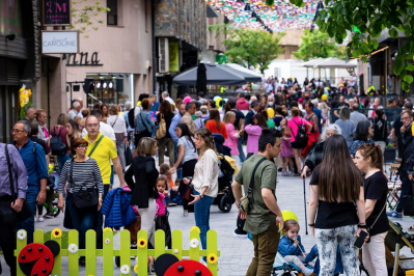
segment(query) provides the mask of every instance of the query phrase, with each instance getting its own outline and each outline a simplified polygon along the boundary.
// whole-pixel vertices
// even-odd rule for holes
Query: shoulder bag
[[[16,215],[17,219],[22,222],[33,216],[31,209],[26,199],[23,199],[23,204],[22,208],[20,212],[13,211]],[[10,180],[11,191],[13,200],[13,202],[18,198],[17,194],[15,190],[12,171],[8,150],[7,143],[5,146],[5,153],[8,167],[8,171]],[[34,153],[36,157],[36,153],[34,151]],[[34,143],[34,147],[36,146]],[[16,178],[17,180],[17,175]]]
[[[73,203],[76,208],[80,209],[84,209],[93,207],[98,205],[99,192],[96,184],[95,182],[95,186],[91,188],[85,189],[84,190],[82,185],[80,189],[78,192],[74,192],[72,193]],[[69,183],[71,183],[75,188],[75,184],[73,180],[73,170],[74,158],[72,158],[70,168],[69,179]],[[103,134],[97,142],[91,151],[88,155],[88,157],[92,157],[91,156],[103,138]]]
[[[124,133],[115,133],[116,140],[117,142],[121,142],[123,141],[125,137]],[[114,122],[111,126],[113,128],[117,121],[119,115],[118,114]]]
[[[167,132],[166,127],[166,123],[164,118],[164,114],[160,113],[160,123],[158,129],[156,131],[156,137],[157,139],[161,139],[165,137]]]
[[[250,181],[249,187],[245,196],[241,198],[240,203],[239,209],[243,212],[247,214],[252,207],[252,196],[251,196],[254,184],[254,179],[256,171],[259,166],[262,162],[266,160],[266,158],[262,158],[264,159],[259,160],[257,164],[255,165]]]

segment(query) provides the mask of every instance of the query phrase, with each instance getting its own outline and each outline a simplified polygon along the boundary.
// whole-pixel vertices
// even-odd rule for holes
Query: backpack
[[[300,125],[296,123],[297,122],[293,119],[291,120],[298,126],[298,130],[296,135],[295,136],[295,143],[299,146],[303,148],[304,147],[307,145],[308,137],[307,133],[306,126],[302,124],[302,120]]]
[[[164,114],[160,113],[160,121],[158,129],[156,131],[156,137],[157,139],[161,139],[165,137],[167,133],[166,124],[164,117]]]
[[[52,155],[59,156],[63,156],[66,154],[67,150],[67,148],[65,144],[62,140],[60,136],[59,136],[63,128],[64,127],[60,128],[60,130],[58,134],[56,134],[56,126],[55,129],[55,134],[50,140],[50,146],[52,154]]]

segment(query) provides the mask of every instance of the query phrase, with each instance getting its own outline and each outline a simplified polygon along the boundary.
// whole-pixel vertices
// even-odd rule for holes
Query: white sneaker
[[[43,222],[44,220],[44,218],[43,217],[39,217],[37,220],[37,222]]]
[[[189,214],[187,210],[184,210],[184,214],[183,212],[184,217],[187,217]]]
[[[38,222],[38,218],[36,216],[34,219],[34,222]]]

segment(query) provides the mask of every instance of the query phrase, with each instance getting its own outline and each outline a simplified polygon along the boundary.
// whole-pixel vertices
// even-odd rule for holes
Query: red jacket
[[[249,109],[249,102],[244,98],[240,98],[236,103],[236,107],[240,110],[244,110],[248,111]]]

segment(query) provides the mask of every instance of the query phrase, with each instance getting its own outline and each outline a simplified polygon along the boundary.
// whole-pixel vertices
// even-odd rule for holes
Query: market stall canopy
[[[244,77],[222,66],[214,64],[209,64],[205,64],[206,69],[207,85],[242,85],[246,83],[246,81]],[[192,85],[196,85],[197,77],[197,66],[184,71],[173,78],[173,85],[182,85],[187,86]]]
[[[304,67],[314,67],[319,64],[324,62],[325,61],[327,60],[323,58],[315,58],[317,59],[313,59],[308,61],[303,64]]]
[[[318,68],[316,69],[323,68],[343,68],[345,69],[350,68],[354,68],[358,66],[352,62],[347,62],[343,60],[336,58],[327,58],[322,62],[315,65],[314,64],[314,68]]]
[[[244,67],[238,64],[231,63],[220,65],[231,71],[243,77],[244,77],[246,82],[260,82],[263,80],[261,75]]]

